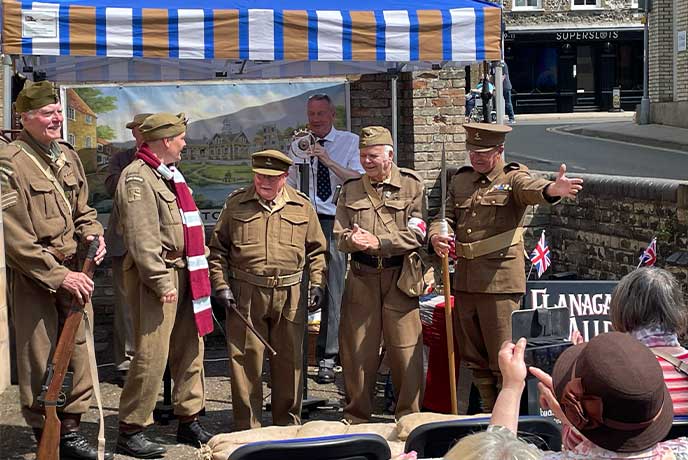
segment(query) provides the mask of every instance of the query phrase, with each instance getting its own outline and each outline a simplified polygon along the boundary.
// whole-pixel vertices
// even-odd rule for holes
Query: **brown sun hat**
[[[568,420],[589,440],[600,447],[616,452],[638,452],[648,449],[665,438],[673,424],[673,404],[665,383],[661,368],[654,354],[643,344],[628,334],[617,332],[610,332],[595,337],[586,343],[571,347],[561,354],[556,363],[552,375],[555,394]]]

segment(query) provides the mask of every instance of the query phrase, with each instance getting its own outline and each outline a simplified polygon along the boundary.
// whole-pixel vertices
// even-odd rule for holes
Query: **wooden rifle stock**
[[[84,306],[79,305],[77,301],[73,298],[71,303],[70,310],[61,331],[51,362],[48,366],[46,381],[44,385],[45,391],[42,396],[45,412],[45,419],[37,454],[37,460],[59,460],[59,446],[61,422],[57,415],[57,406],[65,404],[65,397],[62,393],[62,387],[72,355],[74,350],[76,335],[84,315]],[[96,267],[94,260],[99,244],[99,239],[97,235],[90,245],[86,259],[81,272],[92,278]]]
[[[448,352],[449,381],[450,387],[451,409],[453,414],[458,414],[458,405],[455,360],[455,351],[453,329],[452,310],[453,306],[451,296],[450,283],[449,256],[447,253],[442,259],[442,266],[443,284],[445,303],[444,309],[445,315],[445,322]]]

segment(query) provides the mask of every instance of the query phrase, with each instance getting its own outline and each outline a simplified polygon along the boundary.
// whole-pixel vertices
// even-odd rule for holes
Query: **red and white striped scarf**
[[[204,227],[197,207],[184,178],[180,171],[173,166],[165,166],[151,150],[145,142],[139,149],[136,155],[152,168],[160,173],[163,178],[172,182],[178,206],[180,210],[183,226],[185,253],[189,274],[191,293],[196,325],[200,337],[213,332],[212,312],[210,300],[211,288],[209,277],[208,263],[205,256]]]

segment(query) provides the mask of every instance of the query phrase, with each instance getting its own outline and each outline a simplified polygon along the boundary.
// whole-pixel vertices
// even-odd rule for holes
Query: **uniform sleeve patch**
[[[141,200],[141,189],[138,187],[128,187],[127,190],[128,198],[128,202],[133,202]]]
[[[134,182],[132,181],[143,183],[144,181],[145,180],[141,177],[139,176],[135,176],[131,175],[133,176],[127,176],[125,180],[125,183]]]
[[[16,191],[11,191],[2,195],[1,206],[3,211],[17,204],[18,199],[18,195]]]

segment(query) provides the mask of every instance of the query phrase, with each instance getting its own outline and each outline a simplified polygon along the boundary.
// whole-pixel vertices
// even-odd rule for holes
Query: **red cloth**
[[[429,347],[429,353],[425,392],[422,407],[433,412],[451,414],[451,401],[449,379],[449,374],[447,341],[445,325],[445,302],[441,302],[435,306],[432,316],[432,323],[429,325],[423,324],[423,343]],[[455,343],[455,373],[458,382],[459,358]],[[454,300],[452,296],[452,304]]]
[[[173,166],[163,165],[160,160],[150,149],[145,142],[139,149],[136,155],[152,168],[159,172],[164,178],[172,183],[177,203],[181,212],[185,247],[185,255],[187,262],[195,321],[198,332],[201,337],[213,331],[212,310],[210,300],[211,288],[209,278],[208,264],[205,256],[204,227],[197,207],[183,176],[180,171]]]

